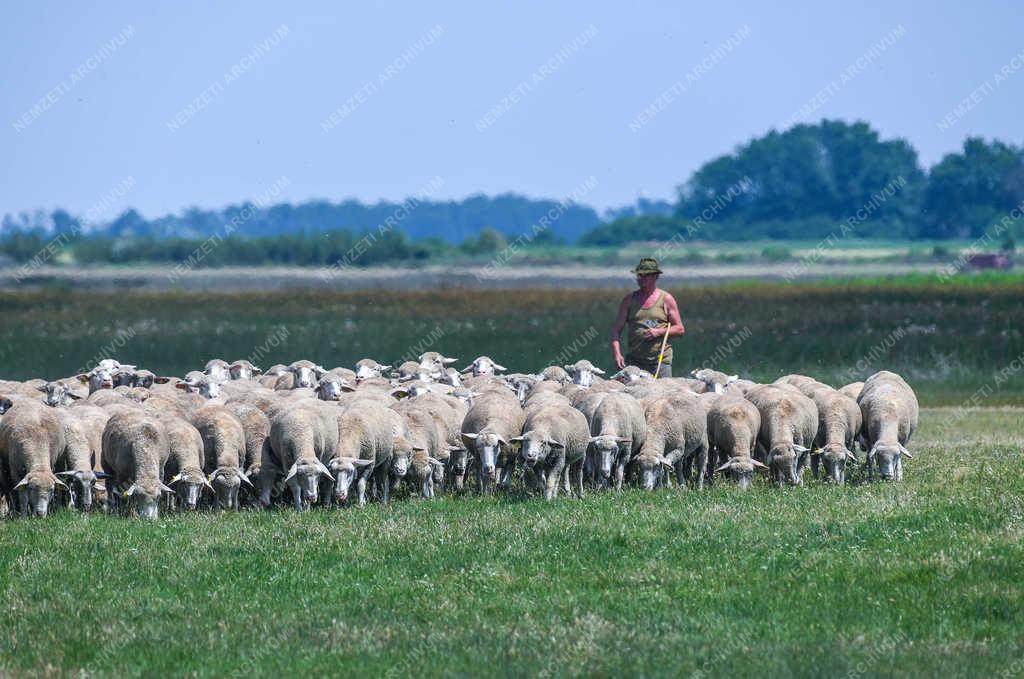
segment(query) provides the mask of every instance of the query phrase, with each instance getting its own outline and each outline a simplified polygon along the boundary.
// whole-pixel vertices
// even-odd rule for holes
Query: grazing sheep
[[[9,506],[13,508],[23,517],[30,512],[37,516],[46,516],[56,488],[69,489],[53,472],[54,465],[65,447],[64,425],[56,412],[42,403],[8,397],[0,425],[0,488],[7,498]]]
[[[260,470],[260,503],[265,506],[270,505],[272,487],[283,478],[283,483],[291,492],[295,509],[301,511],[317,503],[320,497],[321,478],[332,485],[334,480],[325,462],[330,459],[338,445],[337,407],[318,401],[305,401],[283,410],[271,417],[270,446],[264,448],[264,454]]]
[[[245,433],[241,422],[229,409],[221,405],[207,405],[191,413],[190,421],[202,436],[204,452],[204,470],[208,475],[208,479],[214,487],[217,505],[222,509],[237,509],[239,505],[238,497],[239,489],[242,484],[252,487],[252,482],[242,473],[241,466],[245,458]]]
[[[504,488],[510,487],[517,454],[510,441],[521,433],[526,415],[515,396],[509,392],[494,391],[483,394],[469,410],[462,422],[461,435],[467,447],[474,455],[477,474],[478,491],[483,494],[491,493],[500,469],[500,485]]]
[[[724,472],[742,489],[749,489],[756,470],[768,470],[767,466],[753,458],[753,454],[761,424],[760,412],[750,401],[737,394],[726,394],[713,403],[707,417],[709,442],[712,450],[712,464],[717,466],[715,472]]]
[[[163,474],[164,483],[175,490],[175,495],[168,500],[179,499],[189,511],[197,509],[203,488],[208,488],[212,493],[216,492],[204,473],[204,460],[205,456],[203,436],[190,422],[172,413],[167,413],[158,416],[168,437],[168,455]]]
[[[693,483],[698,489],[702,489],[709,450],[706,413],[695,395],[679,392],[671,392],[643,401],[646,428],[646,437],[640,450],[630,461],[640,471],[642,487],[647,490],[653,490],[662,476],[662,469],[674,470],[678,484]],[[690,478],[695,470],[696,478]]]
[[[887,480],[903,480],[902,457],[914,458],[906,447],[918,425],[919,405],[913,389],[897,374],[882,370],[868,378],[858,399],[863,419],[863,433],[867,446],[867,466],[869,479],[873,478],[873,471],[876,464],[881,478]]]
[[[249,480],[258,479],[264,446],[269,445],[268,440],[270,429],[270,420],[264,412],[254,405],[248,403],[235,401],[224,405],[242,424],[245,440],[245,453],[242,467],[244,474]]]
[[[639,454],[646,439],[647,427],[643,408],[640,402],[628,394],[613,392],[602,395],[589,419],[591,436],[589,442],[593,456],[590,466],[599,488],[608,488],[614,476],[615,490],[621,490],[626,466],[633,455]]]
[[[856,455],[852,452],[861,429],[862,415],[858,404],[848,396],[822,384],[819,388],[807,388],[806,395],[814,401],[818,411],[818,428],[811,457],[811,468],[815,478],[819,477],[819,463],[824,465],[826,477],[837,484],[843,484],[847,462],[858,463]]]
[[[375,400],[368,400],[355,403],[336,414],[339,433],[337,449],[327,465],[335,480],[334,499],[340,503],[346,502],[352,484],[356,484],[359,506],[366,504],[366,487],[368,480],[372,478],[385,503],[390,499],[390,470],[397,438],[392,416],[397,415],[383,403]]]
[[[557,366],[550,366],[543,369],[539,375],[541,380],[556,382],[562,384],[573,381],[572,380],[568,372],[564,368]]]
[[[161,493],[175,493],[162,482],[163,470],[169,455],[169,442],[163,426],[156,417],[141,410],[116,413],[109,420],[104,430],[102,448],[102,464],[104,472],[110,476],[107,482],[108,502],[113,510],[120,506],[123,498],[142,518],[157,519]]]
[[[777,485],[801,485],[801,475],[818,427],[818,413],[814,402],[794,387],[785,388],[785,385],[766,385],[750,391],[745,395],[757,408],[761,416],[761,425],[758,440],[765,453],[765,461],[769,467],[772,478]]]
[[[421,494],[424,499],[433,498],[435,485],[443,482],[444,463],[440,458],[447,457],[446,433],[444,420],[434,409],[421,409],[411,402],[401,402],[391,408],[401,414],[406,424],[412,452],[411,469],[420,483]]]
[[[520,436],[513,437],[510,441],[522,444],[520,458],[527,470],[538,474],[544,486],[544,496],[546,500],[554,500],[557,496],[559,482],[565,474],[576,494],[582,498],[582,477],[584,459],[590,436],[585,417],[578,410],[566,405],[556,405],[528,413]]]
[[[93,429],[93,425],[96,421],[83,407],[75,409],[60,409],[58,415],[64,430],[65,447],[56,460],[53,468],[57,476],[66,478],[68,483],[71,505],[84,512],[91,511],[96,481],[104,475],[96,473],[94,450],[96,433]],[[100,444],[96,447],[101,454],[102,427],[99,431]],[[94,407],[87,410],[101,410]]]

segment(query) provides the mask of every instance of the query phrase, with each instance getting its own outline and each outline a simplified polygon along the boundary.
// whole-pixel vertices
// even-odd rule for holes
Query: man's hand
[[[616,352],[614,356],[615,363],[618,369],[621,370],[626,366],[624,358],[620,352]]]
[[[643,336],[648,339],[652,339],[662,337],[667,330],[666,328],[648,328],[643,331]]]

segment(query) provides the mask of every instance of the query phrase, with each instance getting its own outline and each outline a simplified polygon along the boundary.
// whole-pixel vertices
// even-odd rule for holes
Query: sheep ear
[[[427,461],[430,465],[443,467],[444,465],[442,462],[432,457],[428,456]]]
[[[248,476],[239,470],[238,472],[238,476],[241,482],[247,485],[251,488],[255,486],[248,477]]]
[[[552,447],[560,449],[564,448],[563,444],[559,442],[549,438],[548,440],[547,438],[547,443]]]
[[[81,396],[71,392],[67,392],[67,396],[73,400],[79,400],[82,398]]]
[[[134,493],[136,489],[136,485],[132,484],[124,493],[124,497],[131,497]]]
[[[14,488],[17,489],[27,485],[28,484],[28,480],[27,476],[21,480]]]
[[[811,452],[811,454],[817,456],[822,454],[823,452],[823,448],[814,448]]]
[[[164,384],[170,382],[171,378],[162,376],[158,376],[153,378],[153,382],[157,384]]]
[[[181,480],[182,479],[182,475],[183,474],[179,473],[175,475],[169,480],[169,484],[172,484],[177,482]]]
[[[592,372],[595,374],[602,375],[606,374],[605,371],[601,369],[596,367],[592,367]]]
[[[478,433],[462,433],[461,436],[465,439],[471,440],[476,440],[478,437]]]
[[[68,486],[62,481],[59,479],[55,478],[54,481],[55,481],[55,485],[59,486],[65,490],[69,490]]]
[[[847,460],[859,465],[859,461],[854,453],[847,449],[845,451]]]
[[[899,443],[899,447],[901,451],[901,453],[910,459],[913,459],[913,456],[906,447]]]
[[[523,436],[516,436],[509,439],[510,442],[515,443],[522,443],[523,439]]]
[[[297,462],[290,467],[290,468],[283,482],[287,483],[291,478],[293,478],[297,472]]]
[[[175,491],[173,489],[162,483],[160,483],[160,487],[161,491],[168,493],[172,493],[172,495]]]
[[[799,444],[794,444],[794,448],[797,452],[804,453],[809,452],[810,449]]]
[[[751,458],[752,463],[756,469],[765,470],[765,471],[769,470],[769,467],[758,460]]]
[[[84,384],[88,384],[89,380],[89,374],[82,373],[75,376],[71,379],[77,379]]]
[[[500,371],[505,371],[508,369],[503,366],[495,363],[492,363],[493,370],[494,369]]]
[[[356,467],[360,467],[364,468],[370,466],[374,464],[374,462],[370,460],[360,459],[353,459],[353,463]]]
[[[46,386],[44,385],[38,385],[35,387],[38,391],[45,392],[46,392]]]
[[[731,468],[733,464],[732,460],[729,460],[714,470],[717,472],[719,472],[727,470]]]

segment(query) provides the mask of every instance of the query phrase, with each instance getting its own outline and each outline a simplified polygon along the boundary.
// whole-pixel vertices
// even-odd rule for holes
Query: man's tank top
[[[643,336],[644,330],[650,328],[664,327],[670,322],[664,303],[666,292],[661,290],[652,307],[646,309],[642,308],[637,292],[633,292],[627,317],[628,337],[628,357],[636,361],[647,363],[657,363],[662,340],[661,336],[648,339]],[[666,346],[663,363],[672,363],[672,348],[670,342]]]

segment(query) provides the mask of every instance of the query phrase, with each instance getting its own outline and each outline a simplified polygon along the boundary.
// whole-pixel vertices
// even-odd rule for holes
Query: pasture
[[[547,503],[532,495],[440,497],[337,510],[164,514],[155,523],[59,510],[43,520],[0,520],[0,674],[7,676],[274,676],[293,673],[416,676],[466,675],[829,676],[1018,676],[1024,669],[1024,489],[1023,282],[984,278],[944,283],[928,280],[737,285],[676,290],[688,333],[676,346],[678,368],[708,366],[763,382],[797,371],[837,384],[860,379],[882,368],[903,373],[925,406],[902,483],[865,483],[859,470],[840,488],[807,479],[805,487],[777,489],[760,480],[748,493],[719,482],[709,490],[601,493]],[[52,290],[0,293],[0,377],[65,376],[107,355],[163,373],[180,375],[212,358],[251,358],[261,366],[307,357],[333,368],[370,355],[388,362],[433,349],[468,360],[485,353],[517,371],[588,358],[609,369],[606,331],[621,291],[427,291],[119,294]]]

